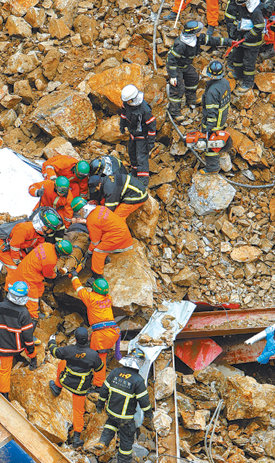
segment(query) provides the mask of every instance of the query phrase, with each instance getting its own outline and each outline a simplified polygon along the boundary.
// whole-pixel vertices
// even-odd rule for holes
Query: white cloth
[[[247,0],[246,5],[247,11],[248,9],[249,13],[251,13],[255,10],[260,3],[260,0]]]
[[[182,32],[180,35],[180,40],[187,45],[193,47],[195,47],[197,43],[197,39],[196,35],[191,35],[193,36],[188,35],[184,35]]]

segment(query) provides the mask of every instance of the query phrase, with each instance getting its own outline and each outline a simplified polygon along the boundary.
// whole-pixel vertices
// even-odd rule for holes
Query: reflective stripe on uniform
[[[146,395],[147,393],[148,395],[148,391],[146,390],[141,393],[137,395],[136,396],[137,400],[138,399]]]
[[[133,245],[132,245],[128,247],[127,248],[111,250],[103,250],[96,248],[93,250],[100,253],[115,253],[124,252],[129,250],[133,248]]]
[[[107,424],[106,425],[105,423],[104,428],[109,429],[115,432],[118,432],[118,428],[114,426]]]
[[[134,449],[132,449],[128,451],[122,450],[119,446],[119,452],[124,455],[128,455],[132,454],[133,450]]]

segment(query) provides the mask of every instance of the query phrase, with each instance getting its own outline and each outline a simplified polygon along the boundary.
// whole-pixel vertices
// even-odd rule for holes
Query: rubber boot
[[[170,102],[168,106],[168,110],[170,113],[173,119],[178,122],[182,122],[184,120],[184,116],[181,113],[181,103],[179,102]]]
[[[210,153],[205,153],[205,160],[206,164],[204,168],[199,171],[202,175],[209,174],[215,174],[219,172],[220,168],[220,155],[212,152],[208,152]]]
[[[72,444],[73,448],[77,448],[81,446],[83,446],[84,442],[81,438],[80,440],[80,434],[82,433],[74,431],[74,435],[73,437]]]
[[[188,106],[192,109],[195,109],[196,107],[197,101],[196,96],[196,92],[186,92],[186,106]]]
[[[33,333],[34,335],[34,332],[38,323],[38,319],[36,318],[32,318],[31,321],[32,319],[33,327]],[[34,345],[37,346],[41,344],[41,340],[36,337],[33,335]]]
[[[51,390],[51,391],[55,397],[59,396],[62,390],[62,388],[58,387],[53,380],[50,380],[49,382],[49,386]]]

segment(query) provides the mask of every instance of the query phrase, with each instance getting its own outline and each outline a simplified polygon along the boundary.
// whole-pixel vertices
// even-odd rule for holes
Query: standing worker
[[[108,417],[99,441],[94,447],[96,450],[104,450],[108,447],[116,432],[120,434],[120,442],[117,461],[119,463],[130,463],[132,459],[132,449],[136,428],[134,416],[138,402],[145,415],[145,422],[150,428],[153,415],[148,393],[143,379],[138,372],[144,361],[145,356],[141,349],[134,349],[132,352],[120,360],[121,367],[115,368],[109,375],[105,381],[101,389],[99,398],[96,406],[98,413],[101,413],[106,403],[106,410]]]
[[[13,284],[16,280],[21,280],[26,282],[29,288],[28,299],[26,306],[30,314],[35,329],[37,325],[39,317],[39,298],[43,295],[45,287],[44,282],[44,278],[54,279],[57,275],[55,271],[56,264],[59,256],[68,256],[72,251],[72,246],[70,242],[66,240],[59,240],[56,244],[46,243],[41,244],[31,251],[22,261],[14,272],[12,277],[6,278],[6,284],[5,289],[8,290],[9,284]]]
[[[121,174],[117,174],[112,176],[101,177],[97,175],[90,177],[89,182],[89,188],[90,198],[97,200],[99,204],[104,205],[121,217],[126,218],[133,212],[143,205],[148,198],[148,194],[144,185],[136,178],[130,175]]]
[[[88,254],[92,255],[91,263],[92,277],[87,280],[88,284],[92,284],[94,279],[103,277],[105,259],[109,253],[125,252],[133,248],[133,243],[131,234],[125,221],[120,217],[104,206],[97,206],[88,204],[83,198],[79,197],[73,199],[72,206],[74,212],[78,214],[78,217],[73,218],[73,223],[85,223],[88,229],[91,242],[88,250]]]
[[[219,0],[206,0],[206,14],[208,26],[207,31],[207,35],[213,35],[215,27],[219,26],[218,25],[219,13]],[[169,14],[163,17],[164,19],[169,20],[176,20],[179,9],[181,14],[191,2],[191,0],[183,0],[183,2],[180,0],[175,0],[173,5],[172,10]]]
[[[60,215],[63,221],[66,228],[68,228],[71,223],[71,219],[73,215],[73,212],[71,207],[71,203],[73,199],[72,193],[69,189],[70,183],[68,179],[64,175],[56,178],[54,181],[50,180],[46,180],[36,183],[32,184],[29,188],[29,195],[34,196],[41,198],[35,207],[34,210],[38,208],[38,207],[47,206],[54,208]]]
[[[31,221],[23,221],[15,224],[6,238],[0,240],[0,262],[7,268],[7,273],[11,276],[24,257],[33,249],[40,244],[45,242],[45,238],[50,234],[54,233],[59,225],[59,221],[56,215],[55,215],[49,211],[44,211],[46,212],[36,214]]]
[[[102,177],[113,175],[119,173],[123,174],[127,174],[127,171],[121,160],[115,156],[111,155],[105,155],[107,156],[98,157],[94,159],[90,162],[90,176],[98,175]]]
[[[106,363],[108,350],[111,350],[120,337],[120,331],[114,319],[112,308],[112,300],[109,294],[109,286],[107,281],[103,278],[96,279],[92,285],[92,292],[83,287],[79,279],[75,269],[71,273],[73,286],[78,295],[87,308],[87,314],[90,326],[92,327],[92,332],[90,344],[90,348],[97,351],[104,365],[102,369],[94,374],[93,385],[96,393],[103,384],[106,377]]]
[[[120,123],[120,130],[123,135],[125,132],[125,128],[128,128],[130,135],[128,146],[128,151],[130,159],[132,171],[131,174],[137,176],[140,181],[146,186],[148,186],[149,180],[149,155],[154,146],[156,134],[156,119],[152,114],[151,108],[148,103],[144,100],[144,94],[134,85],[130,84],[125,86],[122,90],[121,97],[123,103],[122,107]]]
[[[55,397],[59,396],[63,387],[73,393],[73,425],[74,433],[72,445],[77,448],[83,445],[84,441],[80,439],[80,435],[83,429],[84,425],[85,397],[89,390],[93,377],[93,372],[98,372],[103,368],[103,364],[97,353],[89,347],[88,330],[84,327],[78,327],[75,331],[76,344],[61,347],[57,347],[55,335],[51,335],[48,346],[53,357],[61,359],[58,365],[56,380],[49,380],[49,386],[51,391]]]
[[[237,28],[234,39],[238,41],[243,39],[245,40],[232,50],[233,70],[227,75],[241,81],[237,90],[243,94],[253,87],[256,70],[256,61],[262,44],[265,27],[265,22],[260,5],[260,0],[236,0],[237,7],[236,18],[235,22],[237,26]]]
[[[208,139],[212,133],[224,129],[226,126],[226,122],[230,105],[230,100],[231,94],[230,85],[227,79],[224,78],[224,71],[222,63],[216,59],[210,62],[207,68],[207,74],[210,79],[207,83],[205,91],[202,97],[203,116],[202,119],[202,132],[208,134]],[[210,150],[205,153],[206,167],[200,170],[201,174],[216,173],[220,171],[220,154],[214,151]]]
[[[66,177],[70,183],[70,189],[72,193],[73,197],[80,196],[87,199],[88,195],[88,178],[90,170],[90,167],[88,162],[84,160],[79,161],[75,158],[71,156],[58,154],[58,155],[52,157],[43,163],[42,168],[42,173],[45,179],[52,180],[56,180],[57,177],[62,176]]]
[[[166,66],[169,77],[169,104],[168,109],[171,115],[177,122],[181,122],[185,118],[181,113],[181,103],[184,92],[186,96],[186,105],[193,109],[196,104],[196,92],[199,80],[198,73],[192,64],[193,59],[201,52],[201,45],[208,45],[213,47],[222,46],[226,46],[231,44],[231,39],[219,37],[214,37],[200,33],[204,25],[200,22],[192,20],[184,24],[183,32],[175,40],[173,45],[168,53]]]
[[[33,325],[28,311],[25,306],[28,299],[28,285],[23,281],[16,281],[9,289],[5,299],[0,304],[0,393],[8,399],[8,395],[10,390],[10,379],[13,362],[13,356],[25,350],[26,354],[31,360],[30,369],[34,370],[37,366],[36,351],[33,339]]]

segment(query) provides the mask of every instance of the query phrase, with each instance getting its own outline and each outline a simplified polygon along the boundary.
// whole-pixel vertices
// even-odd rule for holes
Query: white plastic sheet
[[[33,183],[43,180],[42,174],[38,172],[31,162],[28,164],[23,161],[23,157],[19,156],[11,150],[7,148],[0,149],[0,213],[8,213],[14,217],[24,215],[24,214],[29,215],[39,199],[31,196],[28,192],[28,187]]]

